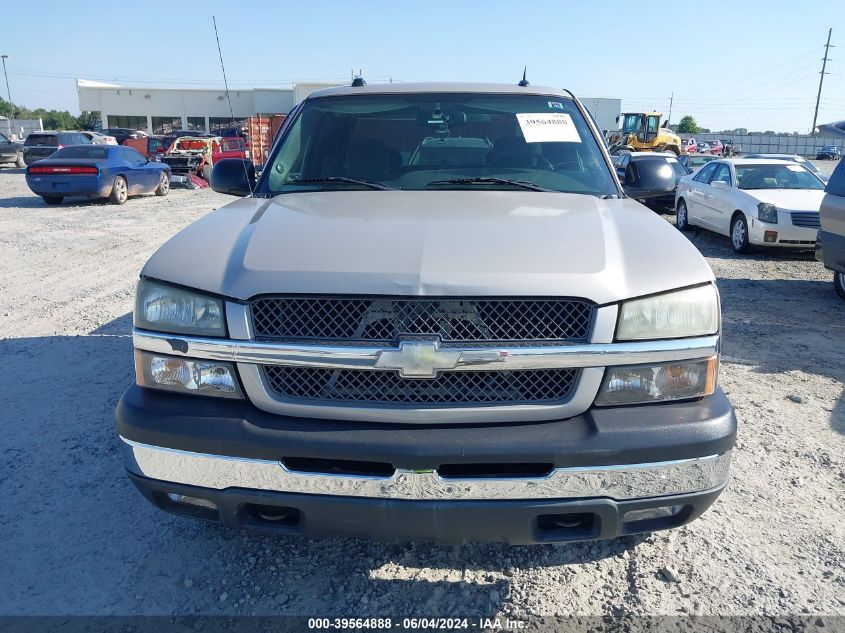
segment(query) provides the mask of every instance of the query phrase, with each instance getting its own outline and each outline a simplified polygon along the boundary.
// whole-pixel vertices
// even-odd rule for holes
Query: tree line
[[[41,119],[44,129],[65,130],[92,130],[99,121],[99,116],[92,112],[82,112],[78,117],[67,111],[49,110],[42,108],[33,110],[14,104],[14,114],[8,101],[0,97],[0,116],[17,119]]]

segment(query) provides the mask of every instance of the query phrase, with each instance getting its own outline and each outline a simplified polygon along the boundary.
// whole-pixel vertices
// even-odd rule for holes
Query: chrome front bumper
[[[700,492],[721,489],[728,482],[731,451],[705,457],[661,462],[608,466],[557,468],[543,477],[507,478],[443,478],[435,471],[398,470],[391,476],[337,475],[292,471],[279,461],[239,458],[177,450],[135,442],[121,437],[121,449],[126,467],[131,473],[154,480],[220,490],[231,488],[307,494],[406,500],[520,500],[606,498],[621,501]]]

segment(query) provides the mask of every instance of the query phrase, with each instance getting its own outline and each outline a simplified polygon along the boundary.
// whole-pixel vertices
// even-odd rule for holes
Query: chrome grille
[[[820,217],[818,212],[791,212],[792,226],[806,228],[820,228]]]
[[[363,370],[337,370],[317,368],[268,365],[262,367],[268,386],[278,396],[286,400],[379,404],[429,405],[476,404],[532,404],[566,401],[576,385],[579,369],[497,371],[473,371],[445,372],[432,379],[406,379],[391,371]]]
[[[418,335],[437,336],[444,342],[586,341],[591,331],[595,309],[593,304],[579,299],[507,299],[453,298],[445,299],[413,298],[376,298],[292,297],[258,298],[250,303],[255,337],[260,340],[298,340],[395,342],[401,335]]]

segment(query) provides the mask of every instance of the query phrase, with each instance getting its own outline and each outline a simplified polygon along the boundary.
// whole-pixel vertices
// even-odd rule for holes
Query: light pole
[[[14,108],[12,103],[6,69],[6,60],[9,56],[5,54],[1,54],[0,58],[2,58],[2,62],[9,104],[10,109],[9,118],[7,119],[9,138],[11,141],[12,133],[14,112]]]

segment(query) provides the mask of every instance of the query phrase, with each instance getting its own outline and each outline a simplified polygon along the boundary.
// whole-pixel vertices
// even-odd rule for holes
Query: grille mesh
[[[394,342],[402,335],[438,335],[443,342],[456,341],[490,342],[503,341],[586,341],[593,322],[594,306],[586,301],[571,299],[517,299],[499,300],[477,299],[405,299],[273,297],[254,300],[251,305],[255,337],[261,339],[360,341]]]
[[[791,217],[793,226],[807,228],[820,228],[820,216],[818,212],[792,212]]]
[[[567,400],[574,386],[579,369],[497,371],[472,371],[446,372],[433,379],[408,379],[399,377],[398,372],[373,370],[340,370],[304,367],[264,366],[265,377],[272,391],[284,399],[291,399],[330,402],[430,405],[468,404],[532,404]]]

